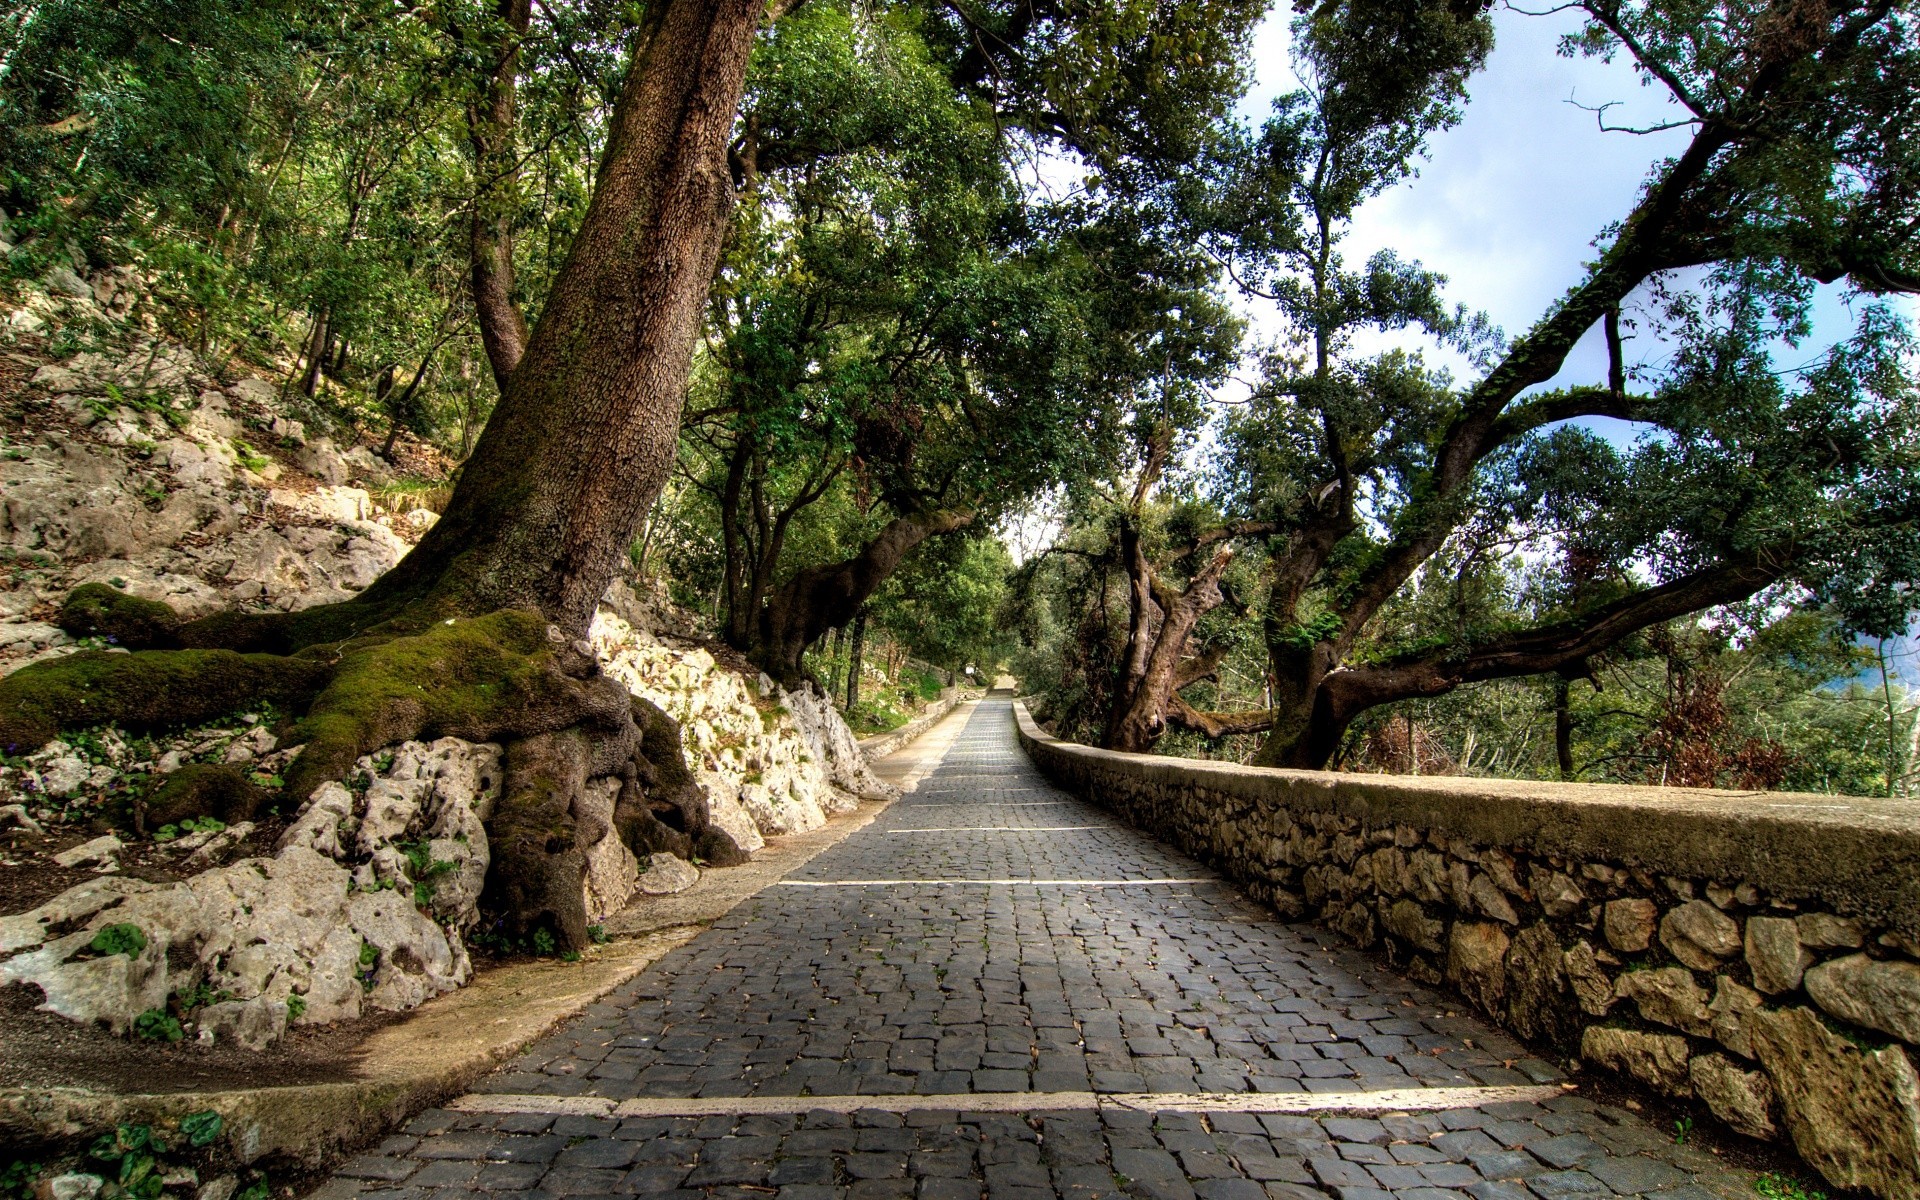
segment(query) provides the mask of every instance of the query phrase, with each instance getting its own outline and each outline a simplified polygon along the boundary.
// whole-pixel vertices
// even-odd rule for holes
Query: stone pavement
[[[534,1197],[639,1195],[671,1200],[1121,1200],[1555,1200],[1588,1196],[1753,1197],[1752,1178],[1618,1110],[1563,1088],[1557,1068],[1472,1017],[1448,994],[1399,978],[1315,928],[1282,924],[1200,866],[1047,784],[1016,747],[1006,698],[978,704],[936,769],[875,821],[748,902],[445,1108],[431,1111],[342,1168],[321,1190],[322,1200],[441,1200],[502,1191]]]

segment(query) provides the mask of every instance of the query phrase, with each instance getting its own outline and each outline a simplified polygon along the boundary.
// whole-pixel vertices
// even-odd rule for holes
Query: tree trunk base
[[[506,744],[506,785],[489,827],[492,858],[483,902],[512,936],[548,927],[563,950],[582,950],[589,943],[583,893],[585,858],[577,825],[587,779],[618,775],[624,781],[614,821],[621,839],[641,857],[663,849],[686,855],[699,849],[705,828],[705,799],[685,764],[677,724],[600,672],[589,646],[570,640],[533,609],[506,609],[475,616],[448,616],[435,604],[393,612],[342,604],[298,614],[230,614],[184,623],[167,607],[91,584],[70,595],[60,619],[69,632],[128,645],[133,653],[91,650],[27,666],[0,681],[0,748],[29,754],[64,731],[115,723],[134,732],[193,725],[268,703],[290,714],[278,733],[301,750],[285,772],[287,794],[302,805],[322,783],[346,779],[358,759],[394,742],[449,737]],[[206,646],[222,630],[245,645],[279,644],[282,654]],[[311,635],[351,630],[340,640],[307,640]]]

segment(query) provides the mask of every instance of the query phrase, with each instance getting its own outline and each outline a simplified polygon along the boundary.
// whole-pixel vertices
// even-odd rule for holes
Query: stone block
[[[1756,1011],[1749,1020],[1755,1052],[1778,1093],[1785,1123],[1800,1155],[1836,1186],[1859,1188],[1884,1197],[1920,1196],[1920,1080],[1901,1046],[1866,1051],[1827,1028],[1808,1008],[1792,1008]]]
[[[1805,913],[1794,918],[1798,938],[1803,945],[1815,949],[1859,948],[1865,943],[1860,921],[1824,913]]]
[[[1588,942],[1581,940],[1565,953],[1564,966],[1572,989],[1582,1011],[1591,1016],[1605,1016],[1617,998],[1612,981],[1601,967],[1595,952]]]
[[[1691,972],[1679,967],[1664,968],[1623,972],[1615,982],[1614,989],[1617,997],[1634,1001],[1643,1019],[1699,1036],[1707,1036],[1712,1032],[1707,992],[1699,986]]]
[[[1771,1139],[1777,1132],[1773,1119],[1774,1101],[1773,1088],[1764,1072],[1745,1070],[1722,1054],[1709,1053],[1694,1057],[1689,1064],[1689,1078],[1695,1093],[1716,1117],[1735,1131],[1757,1139]]]
[[[1474,874],[1468,888],[1468,894],[1478,912],[1509,925],[1518,925],[1519,918],[1511,904],[1486,871]]]
[[[1766,994],[1779,994],[1797,989],[1806,970],[1814,962],[1814,956],[1801,942],[1796,921],[1784,918],[1754,917],[1747,920],[1745,934],[1745,957],[1751,970],[1755,987]]]
[[[1630,1076],[1667,1095],[1682,1098],[1692,1095],[1688,1073],[1688,1041],[1680,1035],[1657,1034],[1602,1026],[1589,1026],[1584,1032],[1581,1045],[1582,1059]]]
[[[1483,1011],[1496,1014],[1502,1011],[1506,985],[1504,961],[1511,940],[1498,926],[1482,922],[1456,921],[1451,930],[1446,973],[1448,980]]]
[[[1444,948],[1445,925],[1442,921],[1428,917],[1420,905],[1411,899],[1402,899],[1395,902],[1387,912],[1384,923],[1388,932],[1418,949],[1430,952],[1438,952]]]
[[[1607,942],[1613,949],[1624,952],[1636,952],[1648,949],[1655,931],[1658,911],[1653,901],[1641,897],[1609,901],[1604,907],[1603,926]]]
[[[1745,1058],[1754,1057],[1746,1024],[1747,1016],[1762,1005],[1762,996],[1757,992],[1722,975],[1716,977],[1716,992],[1708,1007],[1712,1017],[1712,1036],[1724,1046]]]
[[[1706,901],[1691,900],[1671,910],[1660,922],[1660,942],[1681,963],[1698,970],[1716,970],[1724,960],[1741,950],[1740,928],[1737,923]]]
[[[1570,1041],[1578,1026],[1576,1010],[1564,964],[1564,952],[1554,932],[1543,921],[1528,928],[1515,939],[1507,960],[1507,1025],[1523,1037],[1557,1046]]]
[[[1885,1033],[1909,1043],[1920,1043],[1920,964],[1903,961],[1876,961],[1860,953],[1828,962],[1806,973],[1807,992],[1822,1009],[1837,1018]]]

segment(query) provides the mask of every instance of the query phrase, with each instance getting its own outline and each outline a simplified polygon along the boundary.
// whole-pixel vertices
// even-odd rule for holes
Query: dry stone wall
[[[1022,744],[1048,776],[1220,869],[1285,917],[1322,921],[1420,980],[1451,985],[1475,1008],[1521,1036],[1705,1109],[1730,1129],[1757,1139],[1789,1136],[1804,1160],[1834,1184],[1894,1200],[1920,1196],[1920,898],[1920,803],[1821,796],[1278,771],[1098,750],[1050,738],[1016,705]]]

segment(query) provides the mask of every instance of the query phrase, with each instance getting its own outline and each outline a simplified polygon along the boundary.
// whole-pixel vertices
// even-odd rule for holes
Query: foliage
[[[137,925],[130,923],[117,923],[104,926],[96,931],[89,945],[91,950],[104,956],[124,954],[131,958],[140,955],[148,945],[148,938]]]

